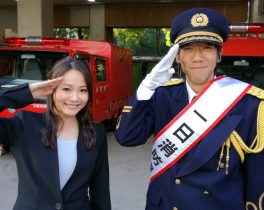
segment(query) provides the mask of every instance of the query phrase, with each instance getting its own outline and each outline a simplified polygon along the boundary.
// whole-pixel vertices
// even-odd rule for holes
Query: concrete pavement
[[[116,141],[112,132],[108,132],[108,139],[109,162],[110,168],[110,186],[112,206],[112,210],[143,210],[145,206],[146,194],[149,178],[149,169],[151,150],[151,141],[144,145],[136,147],[128,148],[120,146]],[[1,157],[0,158],[0,210],[11,210],[17,194],[17,174],[15,162],[11,154],[9,153]]]

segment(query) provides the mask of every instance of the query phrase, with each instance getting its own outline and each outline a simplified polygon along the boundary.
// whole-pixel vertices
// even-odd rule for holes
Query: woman
[[[18,176],[19,180],[18,185],[18,195],[13,210],[47,210],[52,209],[75,210],[107,210],[111,209],[109,188],[109,174],[106,135],[104,128],[98,124],[92,123],[89,111],[89,107],[92,101],[92,77],[86,65],[80,61],[70,57],[66,57],[55,64],[50,73],[50,80],[31,84],[27,84],[0,90],[0,111],[6,108],[20,108],[32,103],[35,99],[39,99],[47,96],[47,101],[48,107],[46,113],[35,113],[24,111],[18,112],[16,116],[10,119],[0,118],[0,143],[8,146],[14,155],[17,165]]]

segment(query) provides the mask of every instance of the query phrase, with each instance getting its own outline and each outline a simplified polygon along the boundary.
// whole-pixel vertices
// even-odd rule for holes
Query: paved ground
[[[110,171],[110,185],[112,205],[112,210],[143,210],[145,205],[145,199],[148,183],[149,171],[148,171],[150,159],[151,147],[151,140],[146,145],[130,148],[126,148],[121,146],[115,141],[113,133],[109,132],[108,135],[108,143]],[[0,210],[11,210],[17,194],[17,175],[15,162],[11,154],[6,154],[0,158]]]

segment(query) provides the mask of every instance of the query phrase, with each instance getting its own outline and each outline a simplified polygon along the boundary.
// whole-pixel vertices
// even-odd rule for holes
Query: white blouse
[[[57,142],[58,157],[59,165],[60,187],[62,189],[65,185],[71,176],[75,168],[77,161],[77,149],[76,144],[77,146],[77,140],[64,140],[58,137]]]

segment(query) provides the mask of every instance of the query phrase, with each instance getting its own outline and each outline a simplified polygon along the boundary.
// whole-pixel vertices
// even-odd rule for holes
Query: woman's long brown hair
[[[85,107],[79,111],[80,112],[76,115],[79,126],[79,132],[81,132],[82,138],[85,144],[88,149],[95,147],[96,141],[95,132],[92,126],[92,118],[90,112],[93,96],[93,85],[92,76],[90,71],[88,65],[82,61],[78,60],[73,57],[66,57],[56,62],[55,64],[49,73],[49,79],[57,78],[62,76],[69,71],[73,69],[77,70],[82,73],[84,77],[86,85],[88,90],[89,100]],[[52,94],[48,96],[47,101],[47,110],[45,114],[46,120],[46,126],[41,131],[42,139],[42,143],[46,146],[56,150],[57,146],[57,134],[59,131],[58,125],[63,121],[57,113],[53,98],[55,89]]]

